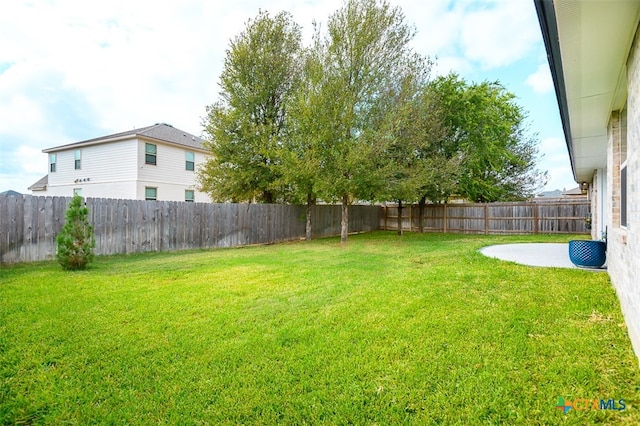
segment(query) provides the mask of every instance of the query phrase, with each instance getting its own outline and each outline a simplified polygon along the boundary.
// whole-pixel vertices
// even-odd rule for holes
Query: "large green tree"
[[[396,200],[398,204],[398,233],[402,234],[401,217],[404,202],[419,202],[423,210],[427,198],[434,201],[440,201],[456,186],[459,169],[459,155],[447,155],[441,147],[445,138],[441,107],[428,82],[429,72],[432,63],[424,58],[414,57],[409,61],[404,77],[397,82],[394,89],[384,98],[388,100],[380,127],[380,139],[385,141],[385,190],[379,194],[379,199],[384,201]],[[424,229],[421,221],[420,230]]]
[[[255,201],[269,203],[286,201],[288,195],[287,188],[282,186],[280,149],[287,130],[287,104],[299,74],[299,58],[301,50],[301,30],[288,13],[282,12],[273,17],[266,12],[260,12],[256,18],[248,22],[245,30],[232,40],[225,59],[223,71],[220,78],[221,99],[207,108],[207,114],[203,123],[209,140],[208,145],[212,155],[199,171],[198,177],[201,188],[215,200],[222,201],[248,202]]]
[[[454,73],[434,79],[431,86],[441,106],[446,134],[442,142],[442,152],[446,158],[460,158],[461,164],[456,193],[470,201],[479,202],[506,201],[524,199],[534,195],[535,191],[546,184],[548,174],[537,169],[538,148],[536,136],[528,134],[525,122],[526,114],[516,102],[515,96],[497,82],[469,83]]]
[[[288,112],[289,125],[280,150],[281,160],[279,174],[281,178],[282,186],[287,188],[292,202],[301,203],[306,203],[306,237],[307,241],[311,240],[312,228],[312,210],[319,196],[320,189],[319,184],[322,175],[321,170],[324,163],[321,149],[324,136],[321,132],[327,127],[320,125],[325,113],[321,100],[322,94],[323,63],[319,54],[320,50],[313,48],[307,48],[302,56],[300,77],[291,97]]]
[[[384,186],[384,174],[380,159],[384,154],[384,143],[376,126],[385,112],[382,106],[389,88],[397,82],[402,70],[402,66],[410,52],[408,45],[414,34],[413,28],[406,24],[401,8],[391,6],[387,1],[367,0],[347,0],[342,7],[329,17],[326,34],[316,33],[314,48],[323,65],[322,74],[317,87],[318,94],[311,108],[315,112],[313,132],[317,137],[321,159],[317,188],[326,200],[340,201],[342,205],[341,240],[346,241],[348,233],[348,207],[354,200],[371,200]]]
[[[345,0],[343,6],[330,16],[324,32],[317,25],[311,47],[302,50],[300,29],[286,12],[272,17],[263,11],[231,42],[220,79],[221,99],[208,108],[204,123],[212,156],[198,172],[201,188],[220,201],[294,202],[307,204],[307,239],[311,238],[311,210],[317,199],[342,202],[341,240],[347,240],[349,204],[357,200],[396,200],[400,206],[405,202],[418,202],[422,211],[426,202],[445,202],[454,194],[475,201],[493,201],[525,198],[546,182],[546,175],[535,168],[537,153],[536,138],[527,134],[524,124],[525,115],[512,94],[496,83],[470,84],[453,73],[429,82],[430,60],[412,53],[409,44],[415,33],[400,10],[384,0]]]

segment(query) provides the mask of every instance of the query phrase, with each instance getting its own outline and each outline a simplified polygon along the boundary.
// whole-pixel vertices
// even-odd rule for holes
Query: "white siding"
[[[74,150],[69,150],[65,151],[56,152],[56,172],[49,172],[49,180],[48,189],[62,185],[67,185],[75,179],[76,172],[74,169]]]
[[[127,181],[125,182],[119,182],[95,184],[88,182],[84,182],[72,185],[62,186],[58,186],[51,189],[48,188],[46,192],[40,192],[34,193],[34,195],[51,196],[61,196],[70,197],[74,195],[74,189],[82,189],[82,197],[101,198],[132,199],[136,198],[136,181]]]
[[[185,190],[190,189],[195,191],[194,196],[194,202],[209,202],[211,201],[207,194],[195,190],[195,186],[189,186],[169,183],[165,182],[161,183],[153,181],[139,181],[137,188],[138,199],[145,199],[145,187],[153,187],[157,188],[157,201],[185,201]]]
[[[49,174],[49,182],[47,188],[46,195],[72,196],[74,188],[82,188],[84,197],[123,198],[135,198],[137,171],[137,156],[135,139],[70,149],[57,152],[56,172]],[[82,154],[80,170],[75,170],[75,149],[81,149]]]
[[[158,187],[157,199],[164,201],[184,201],[186,189],[196,190],[196,171],[192,171],[186,170],[186,151],[195,152],[195,170],[197,170],[199,165],[205,161],[206,157],[203,153],[192,149],[165,144],[140,140],[138,144],[139,176],[137,191],[137,198],[145,199],[145,186]],[[145,143],[154,143],[157,147],[157,160],[156,165],[145,164]],[[207,194],[195,191],[195,202],[209,202],[210,200]]]
[[[150,142],[143,139],[132,138],[132,139],[82,147],[81,166],[80,170],[75,170],[75,148],[56,152],[56,172],[49,174],[49,183],[46,191],[39,191],[37,194],[51,196],[72,196],[74,189],[81,189],[83,197],[131,199],[144,199],[146,186],[158,188],[157,199],[165,201],[185,201],[185,189],[194,190],[195,202],[210,202],[207,194],[195,190],[196,186],[196,171],[186,170],[186,151],[195,152],[195,169],[206,160],[206,155],[201,151],[155,142]],[[157,147],[157,165],[145,165],[145,143],[154,143]]]

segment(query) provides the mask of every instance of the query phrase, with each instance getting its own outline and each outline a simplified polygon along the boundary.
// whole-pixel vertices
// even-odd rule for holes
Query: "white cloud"
[[[46,156],[42,156],[41,150],[36,149],[26,146],[22,146],[18,148],[14,161],[19,162],[23,162],[23,171],[37,175],[44,175],[46,172],[46,163],[47,165]],[[44,166],[44,172],[42,171]]]
[[[19,175],[32,180],[16,190],[26,191],[26,187],[46,172],[46,155],[39,152],[45,148],[165,121],[199,135],[206,106],[218,100],[218,81],[229,40],[243,30],[248,19],[255,17],[260,8],[274,14],[287,9],[302,28],[306,43],[310,41],[313,20],[325,25],[329,16],[342,5],[342,0],[243,0],[223,2],[204,2],[200,0],[167,0],[162,2],[119,0],[95,3],[82,0],[50,0],[31,2],[7,2],[0,17],[0,155],[5,161],[10,152],[19,152],[34,158],[23,164]],[[513,64],[528,55],[540,34],[531,0],[391,0],[392,4],[401,6],[408,22],[415,24],[418,32],[413,45],[419,53],[439,58],[433,74],[442,74],[452,71],[462,74]],[[8,177],[4,174],[0,183],[0,191],[7,189]]]
[[[434,67],[432,70],[432,74],[435,76],[440,76],[448,74],[452,72],[463,75],[467,72],[471,71],[473,67],[471,63],[463,58],[455,56],[446,56],[442,57],[438,57]]]
[[[465,11],[460,7],[451,7],[446,1],[416,1],[406,0],[397,2],[405,14],[407,22],[417,26],[417,32],[414,44],[419,53],[426,55],[432,56],[436,54],[443,55],[452,55],[456,52],[460,37],[462,20]]]
[[[406,13],[408,21],[416,24],[418,31],[414,44],[417,51],[428,56],[438,55],[440,62],[447,58],[445,66],[437,66],[438,70],[454,71],[463,74],[474,68],[486,71],[511,65],[528,56],[540,40],[540,30],[537,23],[533,2],[529,0],[458,0],[454,2],[440,1],[414,1],[406,0],[398,2]],[[461,67],[449,69],[452,65]]]
[[[537,22],[533,2],[520,0],[502,0],[496,1],[481,2],[463,17],[461,27],[461,41],[465,57],[476,61],[485,69],[494,68],[511,64],[525,57],[531,50],[539,36],[540,31]]]
[[[545,62],[539,66],[537,70],[526,79],[526,84],[532,88],[536,93],[541,94],[550,93],[553,89],[553,82],[549,68],[549,67]]]
[[[577,186],[574,180],[566,144],[563,138],[550,137],[542,140],[539,146],[542,157],[538,165],[539,169],[548,171],[549,177],[549,181],[545,188],[546,190],[565,189],[571,189]]]

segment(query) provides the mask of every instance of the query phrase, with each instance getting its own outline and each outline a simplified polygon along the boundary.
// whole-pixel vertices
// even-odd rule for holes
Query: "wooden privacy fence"
[[[86,202],[95,231],[96,241],[96,254],[113,254],[236,246],[256,244],[265,244],[304,238],[306,207],[293,205],[196,203],[88,198]],[[498,234],[567,233],[588,233],[584,219],[589,213],[589,201],[565,202],[426,205],[423,218],[425,231]],[[44,260],[53,258],[55,253],[55,237],[64,224],[65,214],[70,198],[27,196],[17,197],[0,197],[0,264]],[[397,230],[397,206],[351,206],[349,210],[349,231],[364,232],[378,229]],[[340,233],[341,206],[322,205],[313,207],[313,237],[336,235]],[[418,205],[403,207],[402,226],[404,230],[419,231]]]
[[[589,215],[590,202],[586,201],[566,201],[568,202],[540,203],[527,202],[515,203],[453,204],[425,205],[423,220],[424,230],[428,232],[450,232],[495,234],[588,233],[585,222],[585,217]],[[415,205],[403,206],[402,213],[402,230],[419,231],[419,207]],[[381,221],[381,228],[387,230],[397,230],[398,205],[384,206]]]
[[[96,242],[95,254],[114,254],[237,246],[256,244],[265,244],[304,238],[306,222],[306,207],[295,205],[194,203],[161,201],[126,200],[86,198],[86,204],[90,212],[90,220],[94,227]],[[28,195],[21,197],[0,197],[0,263],[26,262],[53,259],[56,249],[55,238],[64,224],[66,210],[71,198],[59,197],[41,197]],[[313,207],[312,218],[312,233],[313,237],[336,235],[340,234],[341,206],[321,205]],[[356,206],[349,208],[349,232],[359,232],[379,229],[381,209],[377,206]]]

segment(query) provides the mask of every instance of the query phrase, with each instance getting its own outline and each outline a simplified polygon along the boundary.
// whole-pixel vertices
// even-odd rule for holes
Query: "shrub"
[[[93,227],[89,224],[88,217],[89,209],[83,205],[83,198],[75,194],[66,212],[66,219],[65,224],[61,231],[56,238],[57,246],[56,258],[65,270],[81,270],[85,269],[87,264],[92,260],[94,255],[93,250],[95,246]]]

